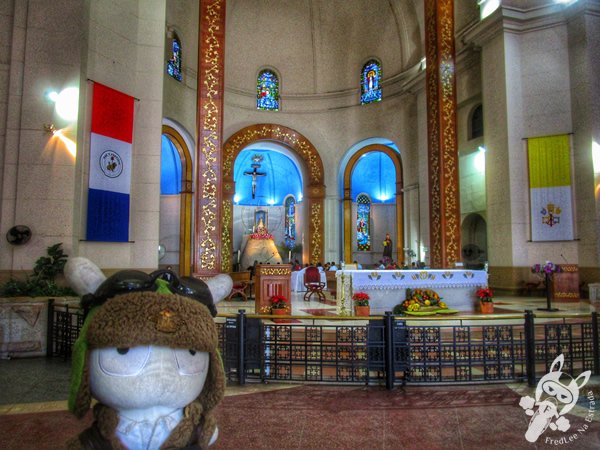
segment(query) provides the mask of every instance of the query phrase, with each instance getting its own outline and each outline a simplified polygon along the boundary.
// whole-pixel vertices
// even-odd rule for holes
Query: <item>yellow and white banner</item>
[[[570,240],[574,239],[572,200],[571,173],[570,141],[568,135],[528,138],[528,154],[532,241],[547,241]]]

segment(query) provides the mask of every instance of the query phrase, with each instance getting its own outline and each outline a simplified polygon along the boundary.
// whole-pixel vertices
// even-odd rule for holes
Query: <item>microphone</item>
[[[568,263],[568,262],[566,258],[565,258],[563,254],[560,254],[560,255],[565,262],[567,265]]]

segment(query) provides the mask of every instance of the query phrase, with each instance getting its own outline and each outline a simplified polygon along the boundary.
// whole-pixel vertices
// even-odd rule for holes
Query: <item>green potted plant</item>
[[[355,304],[355,316],[370,316],[370,307],[369,303],[370,297],[367,293],[363,292],[358,292],[353,294],[352,298]]]
[[[24,279],[11,278],[0,286],[0,297],[41,297],[64,296],[78,296],[73,290],[67,287],[61,286],[56,283],[56,277],[62,273],[68,257],[61,247],[63,243],[57,243],[47,248],[47,255],[37,259],[33,268],[33,273]]]

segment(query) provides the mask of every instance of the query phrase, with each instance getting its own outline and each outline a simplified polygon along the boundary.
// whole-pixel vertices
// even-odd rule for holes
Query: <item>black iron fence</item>
[[[229,379],[244,385],[247,381],[320,382],[366,384],[384,384],[389,389],[403,383],[480,383],[526,381],[532,386],[548,370],[556,356],[563,353],[565,361],[564,371],[575,374],[587,370],[600,375],[600,354],[597,313],[584,315],[572,314],[563,316],[537,315],[530,311],[517,315],[487,317],[477,316],[460,316],[452,319],[410,318],[394,316],[390,313],[366,318],[347,317],[285,316],[272,320],[271,316],[247,314],[241,311],[234,315],[220,315],[217,319],[219,342],[225,369]],[[49,304],[48,355],[68,358],[82,323],[82,315],[77,308]]]

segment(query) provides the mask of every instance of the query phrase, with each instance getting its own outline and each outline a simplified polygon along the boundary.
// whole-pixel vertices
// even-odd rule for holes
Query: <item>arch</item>
[[[303,248],[304,257],[311,262],[317,262],[322,260],[324,252],[324,201],[325,191],[323,163],[314,145],[304,136],[291,128],[275,124],[257,124],[240,129],[228,138],[224,145],[223,158],[223,169],[221,190],[223,198],[222,256],[221,261],[223,273],[231,271],[231,264],[233,248],[233,197],[235,190],[233,175],[234,162],[238,154],[246,147],[258,141],[274,141],[287,147],[298,156],[306,176],[303,176],[303,201],[307,201],[308,224],[306,228],[309,232],[308,249]]]
[[[483,113],[482,104],[480,103],[471,110],[469,114],[468,127],[468,140],[474,139],[479,137],[483,137],[484,132]]]
[[[382,152],[389,156],[393,162],[396,176],[396,190],[395,194],[396,216],[396,223],[397,223],[395,240],[396,244],[396,254],[400,255],[403,254],[404,243],[403,208],[403,189],[402,166],[400,155],[396,151],[385,145],[379,144],[372,144],[361,148],[354,153],[349,159],[344,171],[343,178],[343,205],[344,259],[346,263],[352,263],[352,227],[354,223],[352,215],[351,178],[352,172],[360,157],[368,152],[377,151]]]
[[[176,129],[169,125],[162,124],[162,134],[167,136],[174,145],[177,150],[181,160],[182,171],[181,176],[180,209],[180,241],[179,264],[179,276],[187,276],[191,275],[192,225],[192,208],[193,186],[193,167],[191,154],[188,146],[186,140]]]
[[[482,269],[485,265],[487,258],[487,225],[483,216],[478,213],[470,213],[463,219],[461,227],[462,246],[461,251],[461,256],[466,268],[473,269]]]

